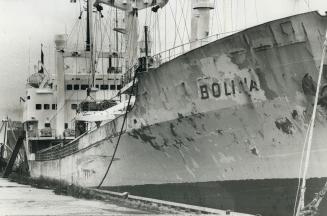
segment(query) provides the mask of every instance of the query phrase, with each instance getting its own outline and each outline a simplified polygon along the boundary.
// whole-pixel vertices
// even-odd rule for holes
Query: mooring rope
[[[129,97],[126,109],[123,120],[121,128],[114,151],[111,159],[104,176],[103,177],[101,181],[97,187],[99,189],[102,185],[104,181],[108,174],[114,160],[118,147],[120,143],[121,135],[123,134],[124,126],[126,121],[129,108],[131,100],[134,90],[136,78],[137,73],[137,69],[134,75],[133,80],[133,81],[131,89],[130,97]]]
[[[321,81],[323,72],[324,62],[326,54],[327,44],[327,31],[326,34],[325,40],[323,45],[323,49],[321,59],[316,90],[315,96],[314,105],[312,113],[311,122],[309,129],[305,159],[305,161],[303,169],[302,182],[300,196],[298,203],[296,214],[296,216],[300,215],[302,210],[305,206],[304,203],[304,199],[306,188],[306,179],[309,166],[310,156],[311,151],[313,134],[316,115],[317,108],[318,104],[320,85],[321,87]]]

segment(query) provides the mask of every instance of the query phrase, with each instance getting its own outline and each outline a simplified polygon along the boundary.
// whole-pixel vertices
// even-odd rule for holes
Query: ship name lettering
[[[238,81],[238,86],[234,80],[228,81],[223,82],[222,84],[218,82],[214,82],[211,84],[203,84],[199,86],[200,89],[201,99],[209,99],[210,97],[211,96],[215,98],[220,98],[223,94],[226,96],[230,96],[238,94],[236,93],[248,92],[259,91],[258,83],[254,80],[249,81],[250,85],[248,86],[247,78],[242,79],[244,80]]]

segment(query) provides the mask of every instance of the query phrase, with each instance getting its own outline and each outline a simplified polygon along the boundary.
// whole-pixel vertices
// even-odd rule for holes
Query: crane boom
[[[100,3],[108,5],[119,9],[125,11],[133,11],[133,9],[137,9],[140,10],[145,9],[151,7],[158,7],[162,8],[163,7],[167,4],[169,0],[97,0],[96,3]]]

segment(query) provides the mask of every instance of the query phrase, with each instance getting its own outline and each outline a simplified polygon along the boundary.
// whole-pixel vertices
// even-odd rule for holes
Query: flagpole
[[[43,45],[41,42],[41,70],[40,68],[39,73],[43,73],[42,74],[44,73],[44,56],[43,49]]]

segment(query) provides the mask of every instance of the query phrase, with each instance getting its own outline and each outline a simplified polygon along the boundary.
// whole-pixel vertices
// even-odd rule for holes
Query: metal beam
[[[26,136],[19,136],[19,138],[18,138],[16,143],[14,149],[7,166],[6,167],[6,168],[3,175],[4,178],[8,178],[12,171],[13,166],[18,154],[20,149],[23,145],[23,141],[25,137]]]

